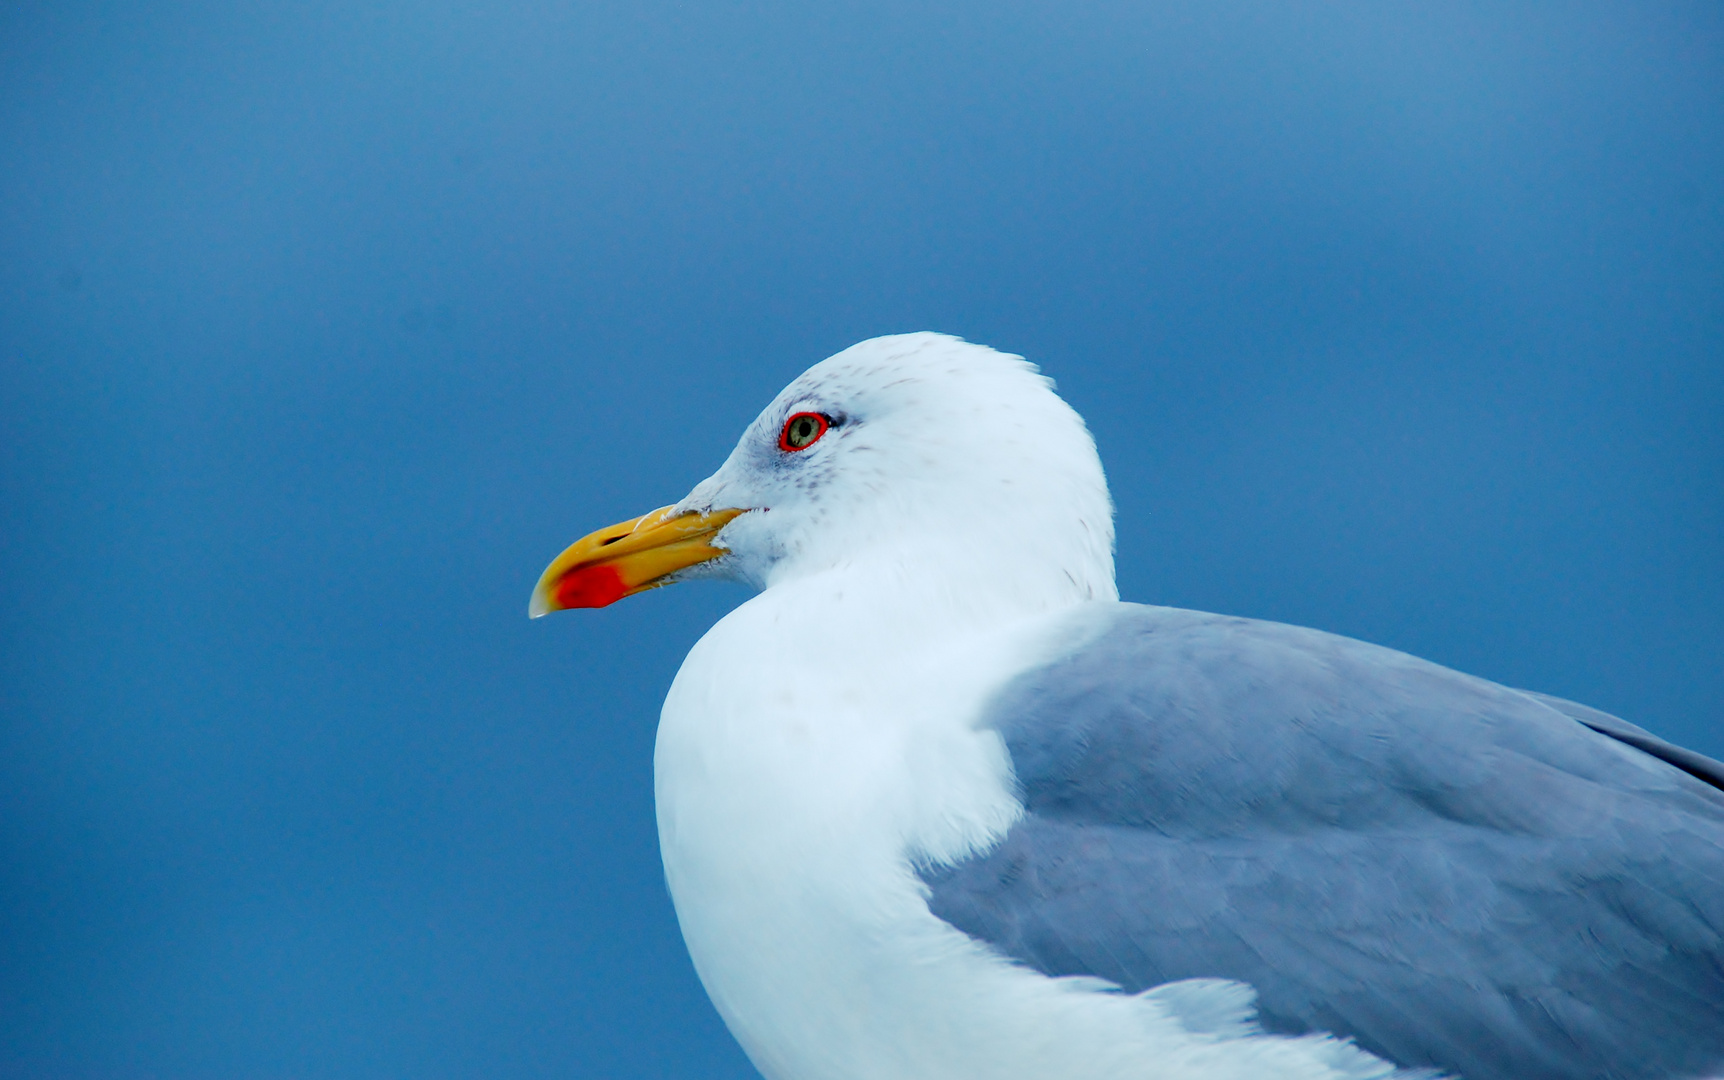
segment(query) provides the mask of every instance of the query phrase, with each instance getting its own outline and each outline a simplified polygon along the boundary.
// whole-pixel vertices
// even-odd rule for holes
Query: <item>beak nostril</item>
[[[615,536],[610,537],[603,540],[600,546],[608,546],[621,540],[626,534],[620,534]]]

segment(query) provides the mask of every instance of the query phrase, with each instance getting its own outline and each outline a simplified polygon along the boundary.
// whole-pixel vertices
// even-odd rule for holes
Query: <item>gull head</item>
[[[546,569],[532,595],[530,615],[573,607],[599,607],[648,588],[696,577],[727,577],[765,588],[812,574],[872,562],[1040,591],[1072,600],[1114,598],[1112,507],[1094,442],[1082,420],[1026,360],[945,335],[917,333],[868,339],[821,362],[794,380],[755,418],[721,468],[675,504],[593,533],[572,545]]]

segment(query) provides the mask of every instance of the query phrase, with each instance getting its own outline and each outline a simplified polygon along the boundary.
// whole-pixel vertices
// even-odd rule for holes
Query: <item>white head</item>
[[[812,367],[783,390],[747,429],[724,466],[674,506],[591,535],[551,564],[535,595],[534,613],[570,606],[593,606],[666,581],[698,576],[734,577],[764,588],[838,567],[882,560],[927,568],[940,575],[1001,577],[1052,601],[1114,598],[1112,509],[1099,459],[1083,421],[1028,361],[942,334],[918,333],[866,340]]]

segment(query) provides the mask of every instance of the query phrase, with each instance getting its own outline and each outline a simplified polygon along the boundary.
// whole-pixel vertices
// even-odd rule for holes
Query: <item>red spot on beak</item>
[[[615,566],[600,564],[575,569],[557,582],[554,594],[557,605],[563,608],[597,608],[607,606],[623,598],[629,592]]]

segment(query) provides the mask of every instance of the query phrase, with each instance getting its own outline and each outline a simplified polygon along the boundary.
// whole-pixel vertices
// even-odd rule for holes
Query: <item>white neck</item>
[[[1040,546],[1001,538],[955,536],[880,544],[839,559],[821,559],[815,554],[777,564],[767,578],[768,592],[758,599],[764,606],[802,604],[810,617],[804,629],[843,647],[869,646],[886,633],[892,641],[927,636],[936,639],[980,627],[991,627],[1090,601],[1118,599],[1110,553],[1062,551],[1063,559],[1051,559]]]

